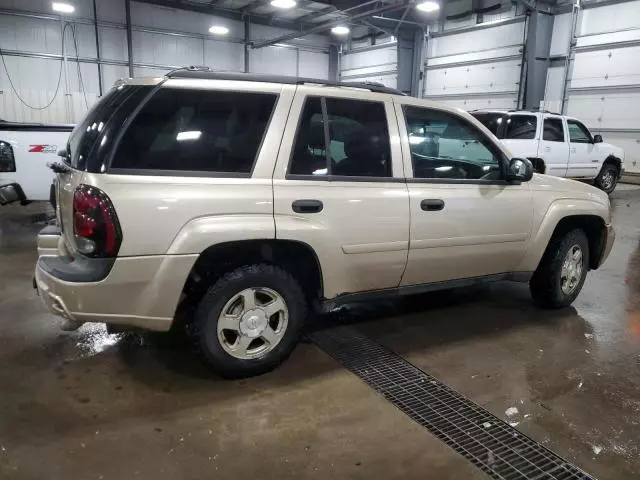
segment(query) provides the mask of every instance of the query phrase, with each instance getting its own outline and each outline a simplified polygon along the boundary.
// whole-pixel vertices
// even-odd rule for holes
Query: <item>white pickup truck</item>
[[[0,122],[0,205],[5,205],[12,202],[19,201],[25,204],[32,201],[47,201],[51,199],[52,185],[54,173],[47,165],[61,160],[57,155],[58,150],[65,148],[74,125],[20,123]]]
[[[624,152],[621,148],[603,142],[600,135],[593,135],[584,124],[575,118],[544,111],[509,111],[488,110],[469,112],[481,122],[509,149],[514,156],[527,158],[531,160],[537,172],[555,176],[587,180],[592,180],[597,187],[609,194],[613,191],[624,169]]]

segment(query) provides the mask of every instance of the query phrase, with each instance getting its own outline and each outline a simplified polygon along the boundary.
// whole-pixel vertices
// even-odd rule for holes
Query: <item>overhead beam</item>
[[[176,9],[216,16],[242,22],[247,14],[239,10],[224,8],[215,4],[210,4],[196,3],[185,1],[179,2],[172,0],[135,0],[139,2],[156,5]],[[269,16],[251,13],[251,23],[266,26],[272,26],[276,25],[283,28],[287,28],[293,30],[300,30],[303,26],[298,20],[292,21],[273,17],[271,20]]]
[[[302,23],[310,23],[314,20],[321,17],[338,11],[337,7],[330,6],[325,8],[324,8],[305,15],[297,18],[296,21]]]
[[[251,48],[261,48],[279,43],[285,42],[329,29],[346,21],[354,21],[372,16],[376,14],[397,10],[406,7],[407,0],[405,0],[399,3],[383,5],[352,15],[348,15],[343,18],[320,24],[303,30],[262,41],[253,43]],[[361,6],[370,4],[372,2],[367,2]]]

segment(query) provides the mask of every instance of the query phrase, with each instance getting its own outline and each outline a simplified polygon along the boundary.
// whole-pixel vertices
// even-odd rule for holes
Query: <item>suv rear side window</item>
[[[246,174],[251,172],[277,99],[277,94],[161,88],[143,107],[124,134],[111,165],[115,169],[151,170],[151,175],[164,171],[212,172]]]
[[[562,120],[558,118],[545,118],[543,124],[543,140],[557,142],[564,142],[564,132],[563,127]]]
[[[506,132],[505,139],[534,139],[535,137],[537,126],[537,119],[535,116],[527,115],[511,115],[507,117]]]
[[[405,106],[404,111],[408,131],[414,178],[433,179],[482,180],[498,180],[502,179],[501,166],[502,153],[491,141],[471,124],[447,112],[420,107]]]
[[[335,176],[364,177],[392,177],[390,146],[384,103],[346,99],[309,97],[304,106],[294,145],[289,173],[319,177],[330,175]],[[323,113],[323,102],[326,110],[326,117]]]
[[[472,112],[471,115],[475,117],[479,121],[497,137],[501,139],[502,131],[502,124],[504,120],[505,115],[501,113],[486,113]]]

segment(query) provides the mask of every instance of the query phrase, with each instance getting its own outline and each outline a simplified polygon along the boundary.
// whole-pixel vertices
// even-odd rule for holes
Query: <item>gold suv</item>
[[[56,185],[58,226],[41,232],[35,279],[41,297],[52,312],[65,318],[65,328],[76,328],[85,322],[105,322],[113,331],[131,327],[169,331],[178,310],[186,312],[197,350],[212,369],[227,377],[254,375],[272,369],[292,353],[310,307],[326,308],[359,299],[411,293],[498,280],[529,281],[533,297],[545,307],[570,305],[581,289],[588,270],[597,268],[607,257],[614,239],[608,195],[590,186],[566,179],[534,174],[529,160],[516,158],[477,120],[460,110],[409,96],[374,84],[332,84],[320,81],[216,73],[184,68],[161,78],[129,80],[118,84],[98,102],[72,132],[59,164]]]

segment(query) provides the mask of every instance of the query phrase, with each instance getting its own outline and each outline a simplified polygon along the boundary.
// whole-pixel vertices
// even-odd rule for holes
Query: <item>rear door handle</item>
[[[292,208],[294,212],[299,213],[317,213],[323,211],[323,204],[320,200],[308,199],[302,199],[300,200],[295,200],[292,204]]]
[[[425,199],[421,201],[421,209],[425,211],[436,211],[444,209],[445,202],[440,199]]]

